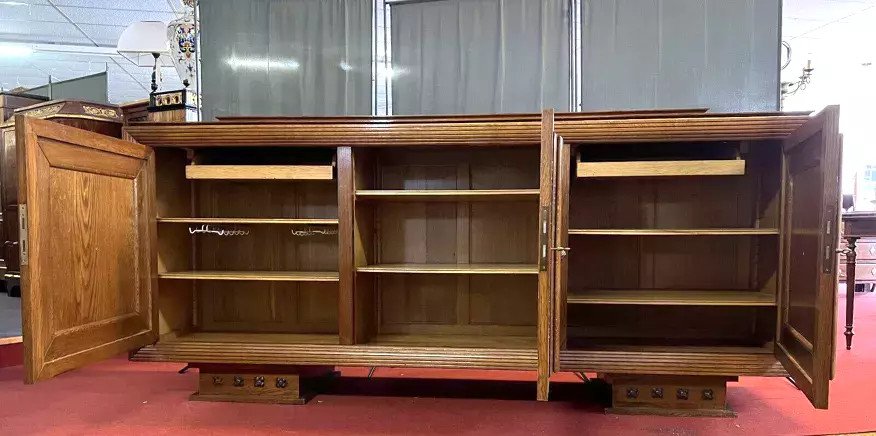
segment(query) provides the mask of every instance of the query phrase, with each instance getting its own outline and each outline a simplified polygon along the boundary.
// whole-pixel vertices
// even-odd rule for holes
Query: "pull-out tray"
[[[186,170],[186,179],[219,179],[250,180],[333,180],[333,169],[331,165],[187,165]]]

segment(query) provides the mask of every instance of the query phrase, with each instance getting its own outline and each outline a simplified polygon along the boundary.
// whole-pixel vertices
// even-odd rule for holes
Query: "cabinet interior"
[[[403,345],[534,349],[536,340],[539,171],[538,148],[459,148],[428,147],[416,150],[392,148],[354,150],[353,206],[355,283],[354,296],[355,343],[363,345]],[[159,274],[159,308],[162,334],[203,341],[256,340],[253,334],[271,334],[275,341],[295,343],[339,343],[339,327],[345,320],[339,319],[338,180],[242,180],[185,178],[188,165],[221,165],[236,161],[259,174],[257,165],[297,165],[303,161],[285,160],[280,150],[276,159],[261,157],[258,147],[250,154],[231,149],[187,151],[175,149],[156,150]],[[335,155],[303,149],[306,165],[332,164]],[[233,237],[191,232],[206,225],[211,229],[247,233]],[[294,232],[316,232],[301,237]]]
[[[775,335],[778,279],[781,187],[781,147],[777,141],[744,142],[649,144],[603,144],[581,145],[574,150],[569,193],[569,240],[566,348],[571,349],[666,346],[770,348]],[[681,175],[671,170],[671,175],[592,177],[581,174],[588,162],[635,162],[647,164],[666,161],[679,162],[665,167],[698,170],[700,162],[745,162],[743,175]]]
[[[178,149],[156,149],[159,278],[159,311],[162,333],[216,339],[215,333],[272,333],[273,340],[291,342],[315,342],[338,343],[338,292],[337,185],[334,180],[276,180],[264,178],[260,169],[268,166],[324,165],[331,168],[335,150],[293,150],[253,148],[248,150],[228,149],[207,149],[188,152]],[[246,165],[249,179],[187,178],[186,165],[229,165]],[[275,334],[288,334],[285,339]],[[230,235],[215,234],[227,231]]]
[[[537,308],[537,281],[539,156],[537,148],[492,148],[488,150],[436,147],[416,150],[392,148],[354,150],[356,202],[355,211],[357,318],[361,319],[359,341],[371,344],[407,344],[512,348],[535,348]]]

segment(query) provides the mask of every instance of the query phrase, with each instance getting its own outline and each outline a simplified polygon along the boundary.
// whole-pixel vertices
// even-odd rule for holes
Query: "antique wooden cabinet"
[[[0,126],[0,134],[3,138],[3,147],[0,151],[0,200],[3,210],[3,255],[6,265],[4,276],[10,295],[16,295],[20,275],[18,242],[19,238],[18,207],[18,168],[16,144],[15,121],[11,118]],[[123,118],[121,110],[111,105],[73,100],[53,100],[18,108],[13,113],[33,118],[51,120],[57,123],[91,131],[104,135],[120,138]]]
[[[41,96],[27,94],[7,92],[0,92],[0,182],[1,184],[4,172],[2,161],[3,151],[6,141],[14,141],[14,132],[10,132],[8,138],[3,127],[8,119],[12,117],[15,110],[19,108],[39,103],[49,99]],[[0,247],[0,280],[2,280],[5,288],[5,277],[7,270],[5,259],[6,254],[4,249]],[[6,237],[6,231],[3,219],[4,217],[5,207],[0,206],[0,242],[4,242],[8,240]],[[5,204],[2,200],[2,188],[0,188],[0,205]],[[18,295],[17,290],[13,289],[13,295]]]
[[[537,399],[548,399],[550,375],[558,371],[595,372],[614,383],[616,411],[678,409],[723,413],[724,383],[738,376],[791,376],[816,407],[825,408],[833,356],[839,171],[836,107],[814,114],[721,114],[669,112],[370,118],[238,118],[221,122],[134,124],[120,140],[42,120],[18,118],[22,216],[22,253],[27,381],[34,382],[119,353],[130,352],[134,361],[183,361],[202,368],[196,399],[300,402],[303,378],[338,365],[537,370]]]

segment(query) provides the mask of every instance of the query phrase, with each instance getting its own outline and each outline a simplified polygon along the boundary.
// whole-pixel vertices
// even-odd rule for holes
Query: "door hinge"
[[[540,242],[539,265],[539,271],[547,271],[548,239],[548,227],[549,207],[543,206],[540,211],[540,217],[539,238]]]
[[[28,251],[27,216],[27,204],[19,204],[19,240],[20,260],[20,264],[23,266],[28,264]]]
[[[827,215],[825,220],[824,235],[823,235],[825,242],[823,249],[823,273],[828,274],[832,274],[836,263],[836,250],[835,246],[837,237],[834,232],[836,216],[836,208],[830,206],[827,210]]]

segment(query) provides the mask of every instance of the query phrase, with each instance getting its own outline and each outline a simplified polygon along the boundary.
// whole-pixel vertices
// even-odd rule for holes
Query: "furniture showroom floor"
[[[532,400],[536,374],[523,372],[480,372],[475,379],[473,371],[462,371],[378,368],[372,380],[366,380],[367,368],[342,368],[343,376],[328,393],[321,394],[304,406],[188,402],[196,383],[196,371],[179,375],[180,364],[132,363],[121,357],[30,386],[24,386],[22,366],[0,369],[0,434],[193,434],[206,431],[215,434],[243,435],[282,432],[309,434],[419,434],[549,434],[553,435],[620,434],[833,434],[876,430],[872,396],[876,389],[876,294],[858,294],[854,345],[852,351],[838,350],[836,378],[831,384],[829,411],[817,410],[784,378],[744,378],[728,387],[729,404],[739,413],[737,418],[688,418],[603,415],[601,406],[585,399],[584,385],[571,375],[562,374],[552,386],[552,401],[543,404]],[[837,307],[844,308],[845,298],[842,294]],[[838,344],[842,344],[842,328],[838,328]],[[844,326],[842,312],[836,320]]]

